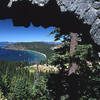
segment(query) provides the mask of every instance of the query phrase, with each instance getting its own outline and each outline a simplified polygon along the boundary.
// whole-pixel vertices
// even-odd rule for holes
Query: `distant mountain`
[[[13,44],[17,42],[15,42],[0,42],[0,44]]]
[[[6,46],[10,44],[15,44],[15,42],[0,42],[0,47],[2,47]]]

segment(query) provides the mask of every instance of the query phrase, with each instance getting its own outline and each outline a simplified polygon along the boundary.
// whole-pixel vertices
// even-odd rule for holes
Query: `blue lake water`
[[[14,61],[27,61],[29,64],[36,63],[40,62],[41,60],[45,60],[45,57],[42,55],[38,53],[32,51],[28,51],[14,50],[10,50],[2,48],[3,47],[7,45],[0,45],[0,60]]]

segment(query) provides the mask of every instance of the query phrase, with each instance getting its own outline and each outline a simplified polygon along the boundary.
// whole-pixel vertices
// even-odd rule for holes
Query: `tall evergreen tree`
[[[56,28],[53,32],[49,33],[51,34],[55,33],[55,40],[60,40],[62,41],[62,45],[57,47],[54,49],[56,54],[51,57],[50,63],[58,67],[61,67],[58,69],[62,69],[60,71],[64,69],[63,73],[65,70],[65,72],[68,78],[67,83],[69,84],[68,91],[70,92],[66,92],[69,94],[69,100],[78,100],[91,99],[96,98],[98,100],[99,92],[98,83],[100,83],[99,79],[96,77],[100,76],[100,74],[98,73],[99,69],[99,63],[100,61],[97,55],[96,56],[97,52],[95,48],[94,50],[94,45],[90,44],[90,42],[84,41],[86,37],[81,33],[74,33],[72,32],[68,34],[66,33],[61,33],[61,32],[60,28]],[[94,92],[95,94],[95,96],[91,96],[93,95]],[[94,84],[97,84],[97,86],[94,86]],[[90,91],[89,93],[87,92]],[[88,36],[87,38],[89,38]],[[98,74],[96,74],[97,72]],[[93,86],[95,87],[92,87]]]

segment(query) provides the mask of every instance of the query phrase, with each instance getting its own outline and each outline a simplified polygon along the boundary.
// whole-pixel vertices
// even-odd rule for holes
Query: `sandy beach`
[[[23,51],[28,51],[35,52],[42,55],[46,58],[48,57],[43,53],[37,51],[29,50],[25,50]]]

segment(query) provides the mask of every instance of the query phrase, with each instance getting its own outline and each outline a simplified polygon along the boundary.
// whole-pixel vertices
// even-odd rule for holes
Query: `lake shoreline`
[[[31,50],[25,50],[23,51],[28,51],[35,52],[42,55],[46,58],[48,57],[43,53],[37,51]]]
[[[44,56],[46,60],[47,57],[46,54],[36,51],[32,50],[22,49],[15,49],[7,48],[3,47],[4,49],[13,50],[26,51],[28,51],[35,52]]]

